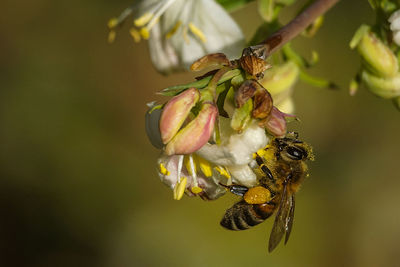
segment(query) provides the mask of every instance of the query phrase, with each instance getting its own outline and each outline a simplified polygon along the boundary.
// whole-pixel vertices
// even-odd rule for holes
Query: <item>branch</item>
[[[270,36],[265,40],[258,45],[251,47],[252,52],[257,55],[261,58],[265,60],[268,56],[278,50],[284,45],[306,29],[310,25],[320,16],[329,10],[332,6],[336,4],[339,0],[317,0],[302,12],[290,22],[286,25]]]

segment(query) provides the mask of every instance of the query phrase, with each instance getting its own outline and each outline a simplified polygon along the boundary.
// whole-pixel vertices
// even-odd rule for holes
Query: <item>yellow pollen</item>
[[[118,19],[114,17],[115,18],[111,18],[108,22],[107,25],[109,29],[111,29],[117,26],[118,24]]]
[[[147,12],[145,13],[140,17],[139,18],[134,20],[134,22],[135,26],[140,27],[144,26],[146,24],[153,18],[154,14],[152,13]]]
[[[134,28],[131,28],[130,30],[130,34],[134,40],[135,44],[136,43],[140,42],[141,38],[141,36],[139,32],[139,31]]]
[[[186,186],[187,182],[187,178],[185,177],[181,177],[180,182],[177,183],[174,188],[173,192],[173,196],[175,200],[180,200],[183,196]]]
[[[168,39],[172,37],[176,32],[178,30],[182,23],[182,21],[177,21],[177,22],[170,31],[166,34],[165,38]]]
[[[220,175],[224,176],[229,179],[231,178],[231,176],[228,171],[224,168],[219,166],[215,167],[215,168],[220,174]]]
[[[183,34],[183,38],[187,45],[188,44],[190,43],[190,40],[188,36],[188,30],[187,26],[184,26],[182,34]]]
[[[191,188],[191,191],[195,194],[197,194],[203,191],[203,189],[197,186],[195,186]]]
[[[108,43],[113,43],[116,37],[116,32],[117,31],[111,30],[108,35]]]
[[[147,40],[149,37],[149,30],[145,27],[144,27],[140,29],[140,35],[141,35],[143,39]]]
[[[201,170],[203,174],[207,177],[211,177],[212,175],[212,169],[210,163],[206,160],[200,157],[197,157],[197,160],[199,164]]]
[[[159,166],[160,173],[166,176],[170,175],[170,173],[161,162]]]
[[[197,27],[192,23],[189,23],[188,26],[191,32],[196,36],[204,43],[206,43],[207,40],[204,33]]]

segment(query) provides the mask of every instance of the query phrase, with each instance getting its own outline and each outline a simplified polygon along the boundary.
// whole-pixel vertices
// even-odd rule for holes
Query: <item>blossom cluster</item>
[[[193,83],[167,88],[159,93],[171,97],[166,103],[158,105],[154,103],[149,104],[149,110],[146,115],[146,130],[152,144],[163,152],[157,162],[159,178],[173,190],[174,199],[181,199],[184,194],[191,196],[199,196],[203,199],[210,200],[218,198],[226,192],[224,185],[236,184],[252,187],[257,184],[257,174],[252,170],[256,164],[254,158],[256,152],[263,149],[268,143],[271,136],[286,136],[286,119],[295,117],[284,112],[292,112],[291,88],[296,81],[299,73],[297,65],[289,61],[266,71],[264,77],[260,79],[267,66],[263,67],[251,75],[244,55],[240,60],[230,61],[224,54],[218,53],[204,56],[192,64],[191,69],[197,71],[203,70],[210,67],[217,67],[212,71],[208,72]],[[266,85],[270,90],[265,89]]]

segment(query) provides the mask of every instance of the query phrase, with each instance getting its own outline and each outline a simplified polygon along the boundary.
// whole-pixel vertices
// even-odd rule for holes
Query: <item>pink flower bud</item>
[[[280,111],[275,107],[273,107],[269,117],[268,117],[260,123],[266,128],[268,132],[275,136],[280,137],[281,137],[285,136],[287,131],[286,124],[286,117],[293,117],[295,116],[284,113]]]
[[[176,134],[179,130],[192,109],[199,99],[200,95],[199,91],[195,88],[190,88],[169,100],[163,109],[160,120],[160,126],[161,138],[164,144],[168,143]]]
[[[208,142],[213,131],[216,118],[218,114],[218,109],[214,104],[210,103],[204,103],[196,118],[189,123],[174,136],[170,142],[166,145],[165,151],[167,155],[182,154],[189,154],[195,152]]]

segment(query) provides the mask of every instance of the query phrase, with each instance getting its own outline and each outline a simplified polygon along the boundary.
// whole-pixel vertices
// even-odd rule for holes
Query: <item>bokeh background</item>
[[[359,57],[347,47],[353,33],[362,22],[373,23],[374,16],[366,1],[341,1],[326,17],[324,26],[314,39],[297,38],[293,44],[304,56],[309,56],[312,50],[318,50],[321,60],[312,73],[337,81],[341,89],[336,91],[315,88],[300,82],[295,89],[296,113],[303,121],[290,126],[314,146],[317,160],[311,164],[311,175],[297,195],[296,219],[290,242],[285,247],[281,245],[271,254],[267,254],[267,243],[272,220],[245,232],[227,232],[218,225],[226,208],[236,201],[231,194],[211,203],[185,197],[182,201],[173,201],[171,191],[159,182],[155,162],[160,153],[148,143],[144,130],[145,104],[155,99],[164,100],[154,93],[167,86],[188,82],[195,76],[187,72],[166,77],[156,73],[150,62],[146,43],[133,44],[126,27],[119,33],[113,46],[106,43],[108,19],[120,13],[131,1],[76,1],[24,0],[1,2],[0,27],[0,266],[257,266],[397,266],[400,249],[400,169],[400,127],[399,112],[387,101],[381,100],[362,89],[354,98],[348,95],[347,84],[359,67]],[[256,15],[255,3],[233,13],[249,39],[261,21]],[[286,23],[293,15],[293,11],[283,11],[282,21]]]

